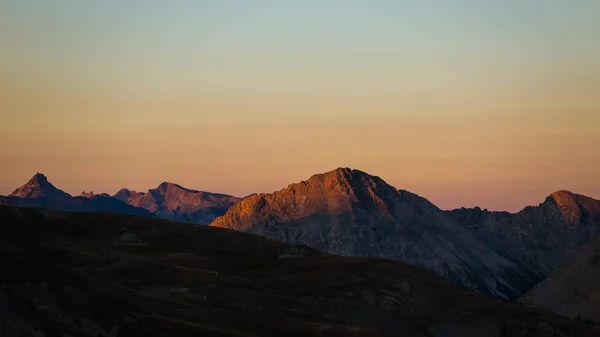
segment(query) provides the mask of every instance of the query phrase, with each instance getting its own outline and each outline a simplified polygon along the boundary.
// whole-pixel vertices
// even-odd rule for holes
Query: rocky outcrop
[[[307,180],[271,194],[260,194],[246,198],[210,225],[262,235],[283,242],[304,244],[322,251],[341,255],[385,258],[397,260],[433,271],[451,281],[499,298],[511,299],[523,294],[514,286],[515,280],[528,280],[533,276],[515,261],[511,261],[488,248],[469,231],[427,200],[409,192],[397,190],[378,177],[371,176],[361,171],[342,168],[327,173],[316,175]]]
[[[92,198],[97,197],[110,197],[110,195],[106,193],[96,194],[92,191],[86,192],[87,191],[83,191],[80,195],[80,197]]]
[[[167,182],[163,182],[156,189],[152,189],[145,193],[140,193],[123,189],[113,196],[133,206],[144,209],[162,218],[179,222],[188,222],[198,224],[209,224],[217,217],[224,214],[232,206],[238,203],[242,199],[227,195],[205,192],[187,189],[179,185]]]
[[[566,316],[587,321],[591,323],[600,324],[600,268],[600,235],[595,238],[573,253],[547,278],[524,296],[520,301],[524,305],[547,309]]]
[[[317,336],[506,337],[599,337],[600,330],[555,314],[490,299],[464,288],[450,284],[434,274],[396,261],[343,257],[320,253],[306,246],[284,244],[248,234],[208,227],[173,223],[162,220],[112,214],[65,213],[0,206],[0,269],[7,271],[0,279],[0,335],[29,337],[46,336],[154,336],[158,337],[189,336],[239,337],[244,336]]]

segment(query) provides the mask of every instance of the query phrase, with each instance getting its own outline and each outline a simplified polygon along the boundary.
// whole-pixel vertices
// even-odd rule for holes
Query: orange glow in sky
[[[0,5],[0,194],[6,195],[37,172],[44,172],[56,186],[76,195],[83,190],[113,193],[123,187],[146,190],[168,180],[186,187],[241,196],[256,192],[269,192],[337,167],[353,167],[379,176],[396,187],[418,193],[442,208],[476,206],[514,211],[539,202],[560,188],[600,199],[600,46],[596,41],[600,25],[592,13],[600,12],[600,2],[583,0],[576,5],[534,1],[527,5],[510,1],[494,5],[462,1],[460,5],[434,10],[428,6],[352,1],[321,4],[312,1],[288,3],[258,0],[253,7],[229,1],[181,2],[158,4],[112,1],[89,3],[77,2],[7,1]]]

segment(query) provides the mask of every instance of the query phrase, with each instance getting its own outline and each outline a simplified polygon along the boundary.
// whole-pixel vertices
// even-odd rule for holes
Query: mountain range
[[[460,286],[454,285],[434,274],[397,261],[337,256],[320,252],[306,246],[281,243],[254,235],[217,228],[169,222],[161,219],[104,213],[71,213],[0,205],[0,270],[6,271],[0,279],[0,335],[10,337],[70,336],[79,337],[208,336],[212,337],[289,336],[315,337],[330,336],[366,337],[391,336],[424,337],[600,337],[600,329],[548,312],[488,298]]]
[[[287,242],[304,244],[323,251],[341,255],[385,258],[397,260],[430,270],[453,282],[464,285],[496,298],[514,300],[526,293],[555,269],[568,254],[582,245],[600,230],[600,201],[564,191],[554,193],[538,206],[526,208],[519,213],[491,212],[477,208],[442,211],[425,199],[412,193],[394,188],[381,179],[357,170],[341,168],[324,174],[320,174],[271,194],[261,194],[246,198],[228,210],[224,216],[216,219],[211,225],[252,233]]]
[[[461,209],[447,212],[450,216],[469,230],[482,243],[491,250],[518,264],[520,268],[528,271],[533,282],[522,283],[517,281],[518,287],[521,293],[526,292],[549,275],[570,254],[595,237],[600,230],[600,201],[584,196],[565,191],[559,191],[548,196],[544,202],[537,206],[530,206],[515,214],[504,212],[491,212],[477,208],[473,209]]]
[[[187,189],[179,185],[167,182],[163,182],[155,189],[151,189],[144,193],[123,189],[116,193],[113,197],[132,206],[144,209],[156,215],[161,218],[173,221],[200,224],[208,224],[215,220],[215,218],[224,214],[227,209],[238,203],[241,199],[233,196],[199,191]]]
[[[49,184],[45,176],[38,174],[6,199],[8,204],[72,211],[122,213],[164,218],[171,221],[204,224],[255,234],[293,244],[303,244],[324,252],[348,256],[392,259],[429,270],[451,281],[496,298],[512,301],[524,295],[550,274],[570,254],[582,246],[600,231],[600,201],[566,191],[552,193],[541,205],[527,207],[518,213],[494,212],[477,208],[464,208],[448,211],[441,210],[426,199],[410,192],[393,187],[380,178],[358,170],[340,168],[329,172],[315,175],[306,180],[270,194],[253,194],[243,199],[225,195],[187,189],[176,184],[166,182],[144,193],[123,189],[113,196],[87,192],[75,198]]]
[[[155,189],[151,189],[144,193],[133,191],[123,188],[113,196],[105,193],[98,194],[83,191],[80,196],[74,197],[51,184],[45,175],[37,173],[25,184],[17,189],[6,198],[6,202],[14,205],[45,208],[58,210],[84,212],[106,212],[137,215],[152,217],[158,217],[179,222],[187,222],[197,224],[209,224],[217,217],[224,214],[227,209],[242,199],[227,195],[197,191],[184,188],[176,184],[166,182],[162,183]]]
[[[67,211],[86,212],[107,212],[136,215],[151,217],[156,216],[151,213],[143,209],[131,206],[107,195],[103,194],[98,195],[90,194],[74,197],[67,193],[57,188],[49,182],[46,176],[38,172],[25,184],[18,188],[6,198],[7,203],[14,205],[32,207],[36,207]]]

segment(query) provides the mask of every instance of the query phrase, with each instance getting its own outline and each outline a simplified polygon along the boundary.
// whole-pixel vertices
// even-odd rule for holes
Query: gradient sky
[[[416,192],[442,207],[476,206],[513,211],[540,202],[554,190],[567,189],[600,199],[600,0],[422,1],[270,1],[0,0],[0,194],[8,194],[38,171],[45,173],[55,185],[75,195],[84,190],[113,193],[123,186],[144,191],[166,180],[191,188],[239,195],[276,190],[315,174],[346,165],[380,176],[396,187]]]

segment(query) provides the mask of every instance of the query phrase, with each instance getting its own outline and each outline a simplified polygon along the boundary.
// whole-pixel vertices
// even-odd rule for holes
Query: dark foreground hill
[[[289,245],[248,234],[223,229],[172,223],[157,219],[101,213],[71,213],[0,206],[0,336],[73,336],[139,337],[144,336],[410,336],[420,337],[553,336],[600,336],[600,330],[556,315],[487,298],[461,287],[450,284],[434,274],[395,261],[342,257],[324,254],[304,246]]]

